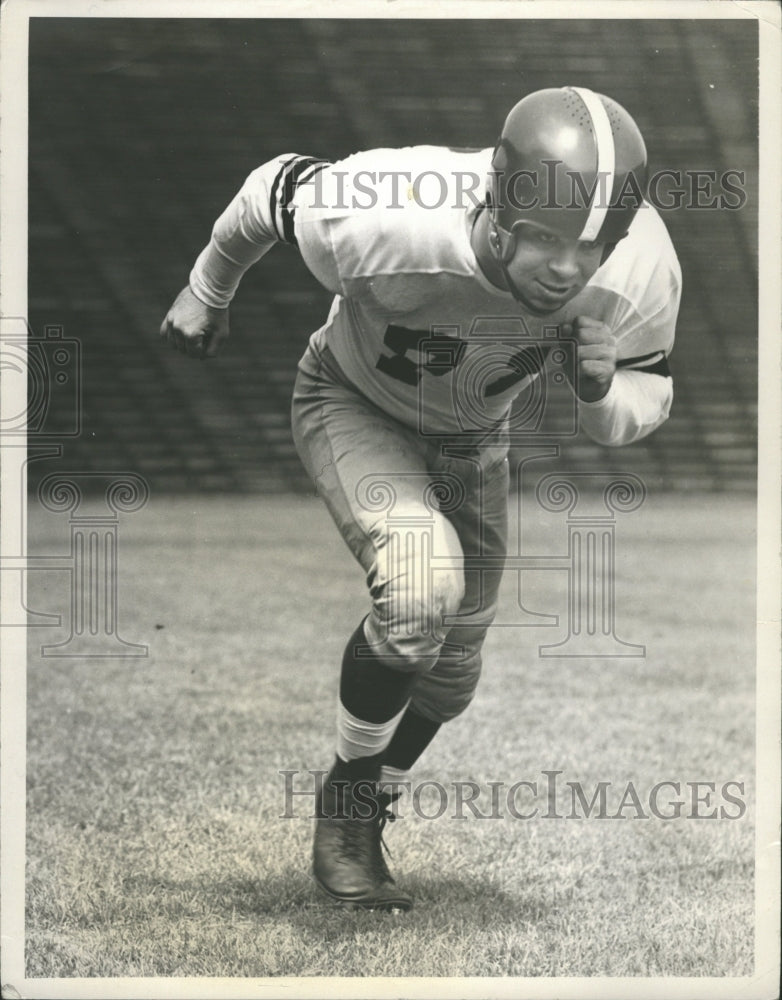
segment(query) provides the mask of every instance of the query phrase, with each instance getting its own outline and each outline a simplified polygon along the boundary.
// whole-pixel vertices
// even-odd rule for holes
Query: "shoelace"
[[[387,823],[392,823],[396,821],[396,815],[391,811],[390,807],[391,803],[400,796],[392,796],[387,805],[385,805],[377,821],[377,841],[376,845],[377,851],[375,859],[376,869],[383,879],[387,880],[393,883],[394,881],[386,862],[383,852],[384,850],[390,859],[393,855],[383,837],[383,832]]]
[[[396,816],[390,809],[391,802],[398,796],[394,796],[388,801],[382,801],[378,796],[378,805],[381,810],[376,817],[368,820],[344,820],[341,842],[341,854],[344,859],[352,862],[357,860],[366,865],[380,881],[394,882],[383,853],[384,851],[391,857],[391,852],[383,837],[383,832],[388,822],[395,822]]]
[[[386,792],[380,792],[374,797],[378,808],[377,814],[370,819],[346,819],[342,828],[342,835],[340,839],[340,854],[345,861],[352,862],[359,860],[361,864],[365,865],[380,882],[394,882],[383,852],[391,856],[391,852],[383,837],[383,833],[387,823],[394,823],[397,817],[390,808],[400,795],[399,791],[393,795]],[[351,811],[346,802],[346,812]]]

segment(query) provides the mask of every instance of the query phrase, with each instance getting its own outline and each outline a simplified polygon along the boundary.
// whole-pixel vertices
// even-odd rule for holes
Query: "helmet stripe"
[[[596,240],[607,214],[612,195],[615,177],[615,148],[613,134],[607,112],[599,97],[592,90],[573,86],[572,90],[577,93],[585,105],[590,116],[595,136],[597,149],[597,175],[595,181],[594,195],[587,219],[579,239],[587,241]]]

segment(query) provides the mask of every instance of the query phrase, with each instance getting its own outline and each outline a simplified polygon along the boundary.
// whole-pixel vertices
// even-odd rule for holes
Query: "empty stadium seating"
[[[172,20],[106,19],[76,23],[79,19],[35,19],[31,29],[29,196],[29,321],[36,337],[54,325],[81,344],[82,425],[79,437],[63,439],[63,457],[30,463],[31,481],[57,470],[132,470],[147,477],[154,492],[191,490],[274,491],[311,489],[293,448],[287,415],[296,361],[328,306],[328,295],[311,280],[293,250],[279,247],[245,279],[232,311],[233,339],[218,362],[187,362],[157,339],[159,323],[209,233],[211,222],[254,166],[280,151],[304,152],[334,158],[359,148],[416,143],[492,146],[506,109],[529,89],[572,82],[608,92],[634,112],[646,135],[653,168],[745,170],[748,204],[742,211],[672,210],[665,217],[681,257],[685,288],[673,365],[677,397],[671,421],[648,440],[620,451],[602,449],[582,437],[561,446],[560,467],[575,470],[601,467],[639,473],[658,489],[752,490],[755,486],[757,398],[756,134],[755,32],[751,22],[585,21]],[[49,429],[57,430],[59,402],[52,397]]]

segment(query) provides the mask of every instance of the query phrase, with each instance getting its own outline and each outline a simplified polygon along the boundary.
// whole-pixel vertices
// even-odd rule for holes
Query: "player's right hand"
[[[175,349],[188,356],[202,360],[216,356],[222,343],[229,335],[228,308],[220,309],[208,306],[199,300],[187,285],[179,294],[169,310],[160,328],[160,336],[167,340]]]

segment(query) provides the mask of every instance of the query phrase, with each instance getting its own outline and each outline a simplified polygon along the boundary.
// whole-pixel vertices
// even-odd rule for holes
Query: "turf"
[[[41,658],[39,645],[68,637],[67,618],[62,629],[32,629],[28,686],[27,900],[26,955],[28,977],[209,976],[746,976],[753,972],[754,622],[754,509],[749,499],[660,495],[617,521],[617,634],[648,649],[639,659],[543,658],[537,646],[562,637],[562,629],[519,628],[516,579],[506,576],[499,621],[487,639],[485,675],[471,709],[446,727],[419,763],[414,780],[439,780],[449,793],[448,809],[440,819],[423,819],[405,796],[400,819],[388,829],[392,869],[417,902],[408,916],[335,910],[319,896],[309,874],[312,825],[306,796],[293,801],[294,818],[285,818],[284,782],[278,771],[327,767],[331,759],[337,668],[344,642],[365,610],[364,582],[317,500],[305,497],[153,499],[144,511],[122,517],[119,533],[119,631],[125,640],[148,644],[149,656],[137,659]],[[606,780],[612,816],[629,781],[646,804],[651,786],[665,780],[681,781],[685,806],[681,819],[637,818],[636,808],[625,808],[622,819],[570,818],[570,780],[589,793]],[[477,781],[482,812],[489,812],[488,783],[524,780],[539,782],[539,815],[531,820],[514,819],[502,798],[500,819],[454,818],[453,782]],[[743,782],[746,811],[740,818],[692,819],[687,781],[715,781],[714,805],[738,813],[719,793],[725,781]],[[528,510],[524,551],[562,554],[568,543],[563,516]],[[527,606],[563,617],[568,591],[563,573],[525,573]],[[60,555],[68,550],[67,518],[31,511],[31,552]],[[31,573],[30,606],[41,611],[68,611],[67,573]],[[559,770],[558,819],[545,817],[545,770]],[[438,799],[423,795],[418,812],[435,812]],[[532,800],[519,793],[519,810]]]

